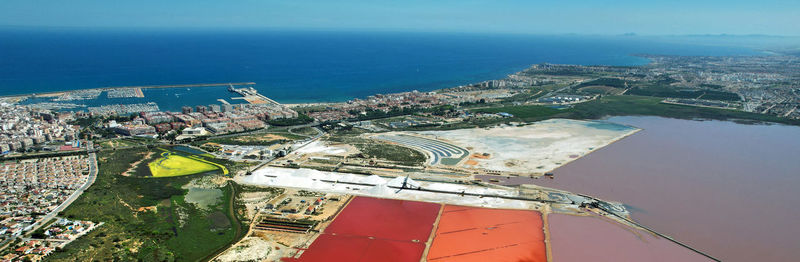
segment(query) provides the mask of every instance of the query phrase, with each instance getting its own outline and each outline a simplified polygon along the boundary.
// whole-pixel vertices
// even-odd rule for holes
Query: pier
[[[240,99],[243,99],[252,104],[268,104],[279,105],[279,103],[263,95],[259,94],[257,90],[253,87],[239,88],[234,88],[234,84],[229,84],[228,91],[232,92],[237,93],[243,97]]]
[[[255,82],[238,82],[236,83],[210,83],[188,84],[164,85],[137,86],[126,86],[106,87],[102,87],[101,89],[136,88],[173,88],[196,87],[200,87],[223,86],[242,86],[255,85]]]
[[[55,97],[70,93],[79,92],[96,92],[98,93],[104,91],[108,91],[120,89],[147,89],[170,88],[179,88],[202,87],[225,86],[251,86],[257,84],[254,82],[237,82],[235,83],[210,83],[188,84],[160,85],[127,86],[114,86],[95,88],[83,89],[69,90],[55,91],[31,93],[27,93],[4,95],[0,96],[0,98],[4,98],[27,97],[31,96],[40,97]]]

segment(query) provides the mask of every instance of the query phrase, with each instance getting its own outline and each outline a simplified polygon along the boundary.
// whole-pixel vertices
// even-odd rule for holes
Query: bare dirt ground
[[[472,154],[460,167],[482,169],[505,172],[512,172],[524,174],[547,172],[636,132],[636,128],[604,122],[571,120],[563,119],[551,119],[523,126],[502,126],[490,128],[476,128],[445,131],[435,131],[415,132],[429,137],[449,142],[465,148],[470,148]]]
[[[131,166],[125,171],[120,175],[126,176],[130,176],[138,166],[140,164],[145,160],[150,158],[154,153],[155,152],[150,151],[149,152],[145,152],[139,153],[144,156],[139,160],[131,164]]]

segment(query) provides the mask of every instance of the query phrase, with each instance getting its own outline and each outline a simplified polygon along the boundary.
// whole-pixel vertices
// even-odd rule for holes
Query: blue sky
[[[656,0],[602,0],[598,1],[576,0],[506,0],[414,0],[392,1],[370,0],[228,0],[224,1],[196,0],[148,0],[132,1],[96,0],[0,0],[0,26],[56,27],[103,27],[148,28],[157,27],[180,28],[243,28],[353,30],[482,32],[537,34],[619,34],[631,32],[644,35],[701,34],[739,34],[800,35],[800,0],[725,1],[679,0],[664,1]]]

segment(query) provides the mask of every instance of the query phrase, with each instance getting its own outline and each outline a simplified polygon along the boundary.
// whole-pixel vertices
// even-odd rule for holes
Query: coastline
[[[40,92],[5,95],[0,95],[0,98],[13,98],[32,97],[30,96],[41,98],[56,97],[70,92],[91,91],[106,91],[118,89],[130,89],[134,88],[145,89],[177,88],[198,87],[230,86],[231,85],[235,86],[248,85],[256,85],[256,82],[231,82],[229,83],[209,83],[187,84],[156,85],[125,86],[91,88],[83,89],[66,90],[56,91]]]

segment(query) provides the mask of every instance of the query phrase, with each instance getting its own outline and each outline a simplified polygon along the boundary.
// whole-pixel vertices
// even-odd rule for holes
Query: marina
[[[138,112],[152,112],[153,108],[144,106],[154,102],[158,107],[155,111],[163,110],[177,112],[184,106],[210,105],[212,104],[225,105],[246,103],[255,104],[278,104],[277,102],[259,93],[256,89],[251,87],[257,83],[251,82],[241,82],[239,83],[216,83],[194,84],[140,86],[108,87],[80,90],[20,95],[16,95],[12,98],[21,100],[20,104],[29,105],[36,107],[49,108],[60,111],[91,111],[100,113],[117,112],[127,113]],[[140,108],[145,110],[137,111],[132,108]],[[135,111],[130,111],[125,108],[129,108]],[[244,88],[234,88],[242,86]]]

